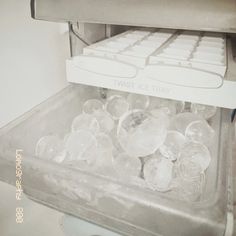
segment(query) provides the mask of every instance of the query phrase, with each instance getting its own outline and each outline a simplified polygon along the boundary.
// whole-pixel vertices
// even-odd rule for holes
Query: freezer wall
[[[66,86],[65,65],[65,59],[69,57],[69,38],[66,33],[62,34],[62,27],[68,25],[33,20],[30,16],[30,8],[28,0],[2,0],[0,3],[0,13],[1,17],[0,26],[1,31],[0,44],[0,104],[0,127],[19,116]]]

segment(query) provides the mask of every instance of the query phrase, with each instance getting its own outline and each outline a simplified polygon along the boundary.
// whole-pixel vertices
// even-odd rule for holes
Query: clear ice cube
[[[165,127],[169,127],[170,121],[170,117],[168,116],[166,110],[165,112],[165,108],[161,109],[163,108],[158,109],[150,110],[151,115],[157,118],[163,117],[162,120],[166,122],[163,124]]]
[[[175,165],[175,172],[176,176],[181,178],[184,179],[189,180],[198,179],[203,172],[200,163],[199,163],[195,161],[190,158],[182,158],[176,162]]]
[[[180,113],[176,115],[171,119],[169,129],[172,130],[176,130],[181,133],[184,134],[187,127],[191,122],[199,120],[202,120],[202,118],[197,115],[190,112],[183,112],[185,113]]]
[[[70,160],[89,160],[94,157],[93,154],[94,156],[93,149],[94,151],[97,147],[97,141],[93,134],[89,131],[85,130],[81,130],[77,132],[72,132],[68,138],[65,144],[65,147],[70,156]]]
[[[175,187],[173,187],[173,189],[176,193],[177,192],[179,198],[181,198],[185,201],[191,202],[198,201],[200,198],[202,194],[204,185],[205,183],[204,179],[204,174],[202,174],[199,178],[191,179],[189,179],[177,178],[173,180]]]
[[[177,113],[175,101],[167,99],[156,97],[150,97],[150,104],[148,108],[150,110],[162,109],[167,115],[172,116],[176,114]]]
[[[208,120],[214,116],[216,114],[217,108],[213,106],[209,106],[200,104],[192,103],[191,106],[191,111],[196,114],[197,114],[207,120]]]
[[[58,155],[62,152],[64,147],[63,142],[58,136],[54,135],[49,135],[47,136],[41,137],[38,141],[36,145],[35,151],[35,155],[40,158],[42,159],[49,160],[53,160],[54,157]]]
[[[127,98],[127,100],[129,104],[131,109],[146,109],[149,105],[149,96],[148,96],[137,94],[130,93]]]
[[[111,116],[108,112],[99,110],[99,111],[94,112],[94,116],[98,122],[100,128],[100,132],[104,132],[107,133],[111,132],[114,127],[115,124],[114,121]]]
[[[180,153],[179,159],[180,161],[183,159],[190,159],[191,161],[192,162],[200,165],[201,167],[202,172],[203,172],[209,167],[211,160],[211,155],[207,147],[204,145],[200,143],[192,142],[187,142],[182,149]]]
[[[81,114],[74,118],[74,120],[72,122],[71,128],[72,132],[77,132],[81,130],[88,130],[94,133],[96,133],[98,132],[100,127],[99,128],[99,123],[97,119],[92,115],[88,114]]]
[[[215,132],[213,128],[204,120],[198,120],[200,121],[195,121],[189,124],[186,129],[185,134],[186,138],[190,140],[190,141],[199,142],[204,144],[209,147],[213,142],[215,136]]]
[[[167,134],[166,138],[164,142],[160,147],[160,153],[167,158],[173,161],[175,161],[179,156],[181,149],[183,146],[185,142],[185,136],[179,132],[177,131],[168,131]]]
[[[143,170],[144,178],[149,188],[153,190],[162,191],[166,191],[170,190],[170,187],[173,175],[173,163],[169,160],[163,157],[164,158],[152,158],[147,161],[144,166]]]
[[[96,158],[92,164],[96,166],[111,166],[112,164],[112,157],[113,159],[112,152],[114,147],[113,146],[112,140],[110,136],[104,133],[98,133],[100,134],[96,135],[97,145],[97,149],[93,151],[95,152],[94,155]]]
[[[98,146],[98,148],[102,149],[104,151],[111,151],[113,149],[113,145],[112,140],[110,136],[104,133],[100,133],[96,135],[97,142]]]
[[[117,131],[117,137],[121,146],[125,151],[129,155],[135,157],[146,156],[154,153],[161,145],[164,141],[166,136],[166,131],[167,133],[166,127],[162,124],[165,124],[165,120],[163,120],[163,116],[158,117],[154,117],[148,112],[141,110],[131,110],[124,115],[119,121]]]
[[[106,111],[111,115],[114,120],[116,120],[118,119],[125,113],[129,110],[129,104],[124,97],[116,95],[114,96],[110,96],[112,97],[108,98],[105,108],[106,106]]]
[[[93,114],[95,111],[99,110],[103,110],[104,109],[104,105],[100,100],[96,99],[90,99],[86,101],[83,105],[83,112],[87,114]]]
[[[135,176],[139,176],[141,171],[142,166],[141,161],[137,158],[128,156],[126,153],[120,153],[115,159],[114,157],[113,164],[114,168],[120,176],[127,178],[128,177]]]

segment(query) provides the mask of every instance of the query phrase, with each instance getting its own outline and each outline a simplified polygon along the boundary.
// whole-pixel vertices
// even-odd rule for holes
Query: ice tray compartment
[[[197,228],[201,227],[203,233],[201,235],[221,235],[224,230],[227,208],[227,168],[228,164],[226,152],[227,148],[227,131],[228,123],[226,111],[219,110],[212,124],[217,133],[217,139],[212,150],[212,162],[206,176],[207,181],[200,202],[193,203],[186,202],[171,194],[155,192],[128,183],[124,183],[81,170],[41,160],[34,157],[34,147],[39,138],[48,134],[58,134],[63,137],[69,130],[72,119],[81,111],[82,105],[87,99],[100,97],[99,88],[80,85],[78,86],[71,86],[37,107],[23,117],[1,130],[0,135],[1,148],[0,153],[0,179],[14,184],[15,179],[14,172],[15,165],[14,160],[15,150],[20,147],[23,151],[24,159],[23,171],[24,179],[24,191],[32,198],[45,204],[113,229],[125,235],[149,236],[166,235],[173,235],[174,227],[168,227],[164,222],[168,217],[168,222],[174,222],[185,223],[185,227],[175,229],[175,235],[184,235],[191,230],[193,236],[198,234]],[[7,165],[8,171],[3,171]],[[200,222],[198,217],[203,218]]]
[[[232,53],[232,38],[228,37],[223,33],[211,33],[207,32],[159,29],[144,29],[134,28],[120,34],[95,43],[84,48],[82,53],[67,60],[66,65],[67,69],[67,79],[69,82],[89,85],[130,92],[133,93],[179,100],[233,109],[236,105],[236,99],[234,99],[235,81],[235,64]]]

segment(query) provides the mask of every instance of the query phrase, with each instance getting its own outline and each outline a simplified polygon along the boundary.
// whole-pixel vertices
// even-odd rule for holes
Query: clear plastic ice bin
[[[206,185],[199,201],[195,202],[184,201],[173,195],[166,193],[155,192],[136,186],[110,179],[106,177],[70,167],[39,159],[34,156],[35,145],[40,137],[50,134],[58,134],[63,137],[69,131],[72,120],[82,109],[83,102],[90,98],[95,98],[99,96],[99,88],[80,85],[70,85],[65,89],[6,126],[0,130],[0,179],[11,184],[15,185],[15,153],[17,148],[23,150],[23,190],[31,199],[59,210],[79,217],[110,229],[127,236],[155,236],[160,235],[171,236],[175,235],[182,236],[219,236],[226,235],[230,226],[229,220],[232,215],[231,156],[230,116],[229,110],[219,108],[212,124],[217,132],[217,141],[212,156],[212,162],[206,174]]]

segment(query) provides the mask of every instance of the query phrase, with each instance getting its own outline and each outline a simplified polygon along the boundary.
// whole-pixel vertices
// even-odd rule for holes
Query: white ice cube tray
[[[117,36],[107,39],[101,42],[95,44],[91,46],[84,48],[83,53],[85,55],[92,55],[105,57],[115,59],[129,63],[134,65],[138,67],[145,67],[148,62],[148,58],[170,38],[172,37],[175,31],[173,30],[160,30],[155,32],[136,30],[131,31],[131,30]]]
[[[128,31],[117,36],[105,40],[88,47],[84,48],[83,53],[85,55],[92,55],[105,57],[115,59],[129,63],[142,68],[149,64],[163,63],[167,64],[189,66],[210,71],[219,73],[224,76],[226,69],[226,41],[223,34],[219,34],[183,31],[165,30],[164,29],[155,32],[134,30],[135,31]]]
[[[84,48],[82,54],[67,60],[67,79],[71,82],[125,91],[134,93],[167,98],[223,107],[232,108],[236,108],[236,82],[226,77],[227,66],[229,65],[232,72],[235,65],[232,60],[229,62],[231,46],[230,42],[223,33],[212,33],[192,31],[186,31],[163,29],[158,29],[154,31],[140,30],[136,29],[127,31]]]
[[[177,65],[188,66],[217,73],[224,76],[226,71],[226,40],[223,34],[210,33],[192,32],[179,32],[174,34],[170,40],[162,47],[158,50],[152,55],[150,57],[149,63],[152,64],[159,63],[163,63]]]

